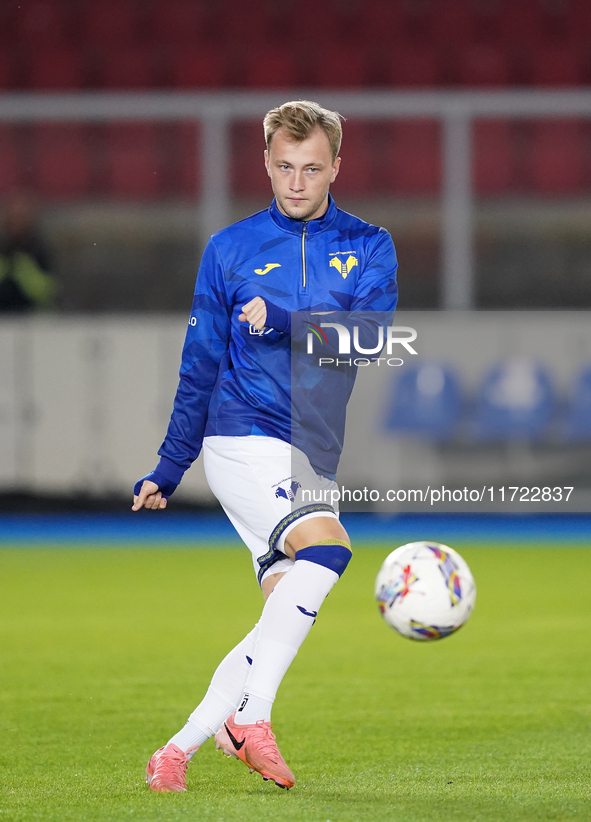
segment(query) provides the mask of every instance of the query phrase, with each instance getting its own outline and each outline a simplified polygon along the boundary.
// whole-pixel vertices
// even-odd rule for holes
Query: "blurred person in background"
[[[36,209],[32,200],[26,193],[21,192],[11,196],[5,205],[0,236],[0,313],[21,313],[50,308],[54,303],[57,292],[57,285],[52,270],[52,262],[48,249],[36,223]]]

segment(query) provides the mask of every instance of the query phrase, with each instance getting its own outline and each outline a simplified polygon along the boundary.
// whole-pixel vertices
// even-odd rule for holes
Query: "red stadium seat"
[[[0,90],[10,90],[13,86],[15,77],[14,74],[14,70],[11,52],[7,49],[2,49],[0,52]]]
[[[106,182],[109,193],[117,197],[136,199],[149,199],[157,197],[160,193],[162,182],[162,171],[156,127],[151,124],[136,123],[111,125],[107,129],[107,155]]]
[[[477,120],[474,125],[473,136],[474,143],[473,158],[473,181],[476,192],[481,195],[502,194],[511,190],[516,181],[516,159],[515,154],[516,148],[512,124],[507,120]]]
[[[157,75],[155,63],[156,57],[153,49],[144,48],[133,45],[127,48],[117,48],[102,55],[102,59],[98,74],[99,84],[104,87],[114,89],[147,89],[157,85]]]
[[[391,0],[374,0],[364,6],[360,25],[361,41],[369,47],[385,45],[390,48],[396,48],[399,44],[407,41],[405,8],[402,3]]]
[[[526,68],[526,77],[528,84],[539,86],[576,86],[583,83],[583,69],[581,57],[578,47],[572,43],[550,44],[529,52]]]
[[[347,122],[342,148],[340,152],[342,160],[341,169],[334,184],[334,190],[335,196],[367,196],[372,194],[372,154],[371,145],[372,129],[371,125],[361,122]]]
[[[200,191],[201,185],[200,150],[200,130],[197,124],[187,122],[172,126],[175,132],[174,139],[170,140],[174,148],[173,166],[175,171],[173,177],[173,186],[175,194],[186,197],[196,197]]]
[[[570,194],[579,192],[584,185],[585,163],[585,153],[584,133],[581,122],[574,120],[549,120],[533,124],[531,138],[530,165],[531,181],[537,191],[549,194]]]
[[[352,45],[348,46],[341,43],[328,43],[322,48],[318,50],[316,65],[315,84],[321,87],[336,88],[340,87],[351,88],[358,88],[367,84],[369,77],[369,67],[366,52],[362,47]]]
[[[19,4],[14,20],[15,36],[20,45],[26,47],[43,48],[62,45],[66,43],[70,34],[70,5],[60,0],[30,0],[26,3]]]
[[[545,22],[543,4],[538,0],[499,0],[496,10],[496,26],[498,34],[498,42],[507,46],[521,49],[526,46],[536,45],[544,40]]]
[[[445,43],[447,48],[464,47],[474,41],[475,31],[475,4],[469,0],[434,0],[429,9],[429,38],[433,43],[440,42]]]
[[[565,24],[567,40],[574,44],[582,45],[588,50],[591,39],[591,4],[586,0],[566,0],[566,20]]]
[[[8,193],[12,190],[24,186],[26,182],[24,169],[20,154],[20,149],[22,142],[19,133],[15,127],[2,124],[0,127],[0,194],[4,194]]]
[[[269,33],[270,16],[268,12],[267,3],[262,0],[251,0],[247,2],[232,0],[223,0],[215,25],[220,35],[223,40],[238,47],[244,43],[250,51],[255,45],[265,49],[270,40]]]
[[[340,0],[325,0],[321,3],[316,0],[299,0],[291,5],[291,11],[284,35],[284,39],[288,41],[296,35],[298,46],[302,43],[322,47],[332,42],[342,44],[343,39],[350,43],[349,30],[351,16],[355,16],[353,8],[348,14],[348,9],[356,4],[344,2]]]
[[[439,191],[441,183],[440,130],[437,123],[425,120],[399,121],[389,127],[384,161],[384,177],[390,189],[396,194],[435,195]]]
[[[86,73],[82,55],[80,51],[74,48],[51,48],[45,49],[36,49],[31,51],[29,58],[29,72],[28,84],[31,88],[43,90],[79,90],[85,85]]]
[[[88,193],[91,181],[89,162],[87,135],[84,127],[76,125],[44,124],[35,127],[33,137],[33,162],[34,184],[39,194],[44,197],[62,199],[82,197]]]
[[[248,50],[244,57],[242,64],[242,77],[247,86],[267,88],[287,88],[298,84],[298,67],[293,50],[285,46],[270,44],[263,49]]]
[[[270,201],[272,197],[270,182],[264,167],[264,157],[265,143],[261,122],[244,122],[236,124],[232,130],[232,189],[237,195],[266,197]]]
[[[158,43],[176,48],[196,45],[204,40],[208,26],[207,3],[197,0],[156,0],[151,9],[150,30],[151,38],[154,43]]]
[[[430,45],[434,48],[438,39],[432,40],[432,33],[430,27],[430,13],[433,7],[433,3],[424,3],[420,2],[406,2],[403,6],[405,17],[406,41],[414,43],[420,43],[424,45]]]
[[[218,48],[210,47],[191,48],[171,54],[170,75],[173,86],[181,88],[219,88],[224,84],[225,76],[225,65],[223,56]]]
[[[126,46],[138,39],[140,34],[140,26],[138,14],[138,8],[133,0],[87,0],[83,9],[82,34],[85,42],[91,45],[112,47],[116,44]]]
[[[432,87],[437,85],[441,76],[441,68],[438,54],[434,48],[424,45],[400,44],[399,46],[389,51],[386,60],[385,67],[386,79],[389,85],[396,87]]]
[[[15,41],[14,29],[14,18],[16,10],[15,4],[13,4],[6,2],[0,2],[0,48],[4,49],[8,45]]]
[[[460,84],[466,86],[503,86],[508,84],[511,78],[511,67],[507,51],[493,45],[480,44],[470,46],[461,52],[457,65],[457,79]]]

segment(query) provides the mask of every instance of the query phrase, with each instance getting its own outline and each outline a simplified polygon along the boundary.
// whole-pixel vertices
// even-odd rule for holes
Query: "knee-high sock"
[[[252,662],[259,628],[257,624],[250,633],[223,659],[214,674],[207,692],[202,701],[192,713],[184,727],[169,740],[190,755],[211,736],[215,734],[225,719],[239,706]]]
[[[252,666],[245,684],[243,698],[234,720],[239,724],[253,724],[261,719],[268,721],[270,717],[271,707],[282,679],[313,624],[322,603],[339,578],[340,573],[315,561],[308,561],[302,557],[312,548],[298,552],[294,566],[277,584],[265,604],[259,623],[259,632]],[[350,558],[350,551],[339,546]]]

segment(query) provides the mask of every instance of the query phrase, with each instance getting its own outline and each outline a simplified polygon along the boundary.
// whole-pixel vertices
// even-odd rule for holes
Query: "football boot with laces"
[[[163,792],[178,792],[186,790],[186,772],[189,761],[189,755],[184,752],[173,743],[168,744],[156,751],[149,761],[146,768],[146,781],[152,790]],[[189,753],[194,753],[197,748]]]
[[[283,759],[278,749],[275,736],[272,731],[270,722],[260,720],[254,724],[238,725],[233,721],[236,714],[232,714],[224,723],[215,736],[216,748],[221,749],[226,756],[232,756],[241,760],[248,766],[251,772],[256,771],[260,773],[264,780],[273,780],[278,787],[288,789],[295,785],[295,778]]]

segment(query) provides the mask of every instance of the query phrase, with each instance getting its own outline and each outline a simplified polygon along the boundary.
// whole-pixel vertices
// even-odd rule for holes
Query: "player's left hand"
[[[267,317],[267,308],[264,299],[258,296],[242,307],[242,312],[239,316],[239,320],[242,322],[247,322],[258,330],[262,330],[265,328],[265,324]]]
[[[163,497],[158,485],[150,481],[144,481],[140,490],[139,495],[134,495],[134,503],[132,507],[133,512],[139,510],[143,507],[153,510],[163,510],[167,505],[167,499]]]

